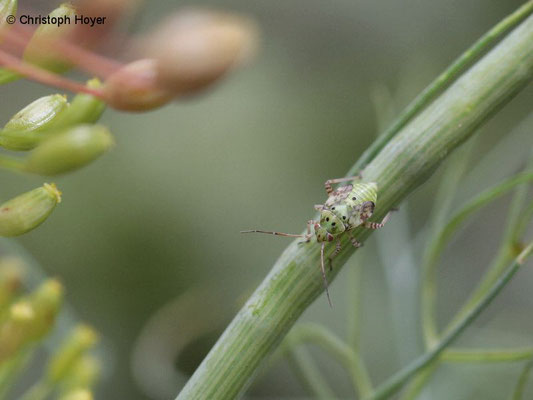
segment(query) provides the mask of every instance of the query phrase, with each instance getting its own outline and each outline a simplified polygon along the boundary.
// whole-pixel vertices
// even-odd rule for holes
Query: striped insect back
[[[352,236],[352,230],[359,226],[374,229],[382,228],[388,218],[388,214],[381,223],[367,221],[373,214],[377,201],[378,184],[374,182],[362,182],[360,176],[336,179],[326,181],[325,186],[328,197],[324,205],[315,205],[315,209],[321,212],[319,221],[311,220],[307,222],[307,234],[290,234],[279,232],[256,230],[243,231],[240,233],[251,233],[256,232],[283,236],[304,238],[304,243],[309,243],[314,235],[317,243],[321,243],[321,269],[328,300],[331,305],[327,284],[324,262],[324,251],[326,242],[335,242],[335,250],[328,256],[329,268],[332,269],[332,260],[341,250],[340,238],[344,235],[348,235],[353,246],[360,248],[361,244]],[[352,180],[352,183],[333,190],[331,185]]]

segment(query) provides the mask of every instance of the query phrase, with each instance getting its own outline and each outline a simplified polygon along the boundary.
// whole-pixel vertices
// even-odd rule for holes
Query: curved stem
[[[364,400],[381,400],[387,398],[396,392],[413,376],[419,371],[433,362],[471,323],[491,302],[524,263],[526,259],[533,250],[533,241],[516,259],[505,271],[502,275],[473,308],[468,311],[454,328],[442,337],[441,341],[434,348],[417,359],[394,375],[385,382],[377,387],[375,392]]]
[[[511,394],[510,400],[522,400],[525,387],[528,377],[529,379],[530,372],[533,367],[533,360],[526,363],[520,375],[517,383],[512,395]]]
[[[435,323],[434,313],[436,300],[436,282],[435,277],[438,261],[447,244],[451,238],[453,234],[466,219],[481,208],[509,191],[518,185],[528,182],[533,181],[533,172],[526,171],[518,174],[493,187],[488,189],[481,193],[471,200],[456,213],[435,237],[428,246],[428,250],[425,254],[423,266],[422,297],[422,316],[424,336],[427,344],[435,344],[438,340],[438,335]]]
[[[430,243],[436,243],[437,238],[441,229],[445,226],[460,180],[466,170],[470,154],[475,145],[475,140],[471,140],[460,152],[457,152],[455,156],[447,166],[438,189],[434,205],[432,208],[429,226]],[[436,324],[434,301],[436,286],[434,282],[435,276],[431,269],[429,264],[431,260],[431,250],[432,246],[428,245],[424,249],[422,260],[421,316],[422,328],[426,349],[430,348],[438,342],[438,336]]]
[[[0,49],[0,65],[19,74],[42,84],[70,91],[74,93],[86,93],[99,98],[104,98],[103,91],[99,89],[90,88],[82,84],[60,76],[28,63],[24,62],[4,51]]]
[[[362,397],[367,395],[372,392],[372,386],[364,364],[357,354],[353,352],[349,345],[340,339],[326,328],[317,324],[308,323],[295,326],[289,335],[291,344],[294,345],[309,341],[321,346],[338,360],[350,373],[354,386]]]
[[[293,365],[293,368],[302,381],[312,394],[314,394],[316,398],[327,400],[336,398],[335,394],[324,379],[320,372],[316,367],[310,355],[302,348],[297,349],[293,347],[291,343],[287,343],[288,350],[286,349],[285,353],[289,363]]]

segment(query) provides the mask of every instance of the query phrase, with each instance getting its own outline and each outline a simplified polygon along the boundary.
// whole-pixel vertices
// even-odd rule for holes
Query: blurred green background
[[[374,1],[370,0],[304,1],[225,0],[208,2],[146,1],[132,29],[136,32],[147,31],[165,15],[185,5],[205,5],[246,13],[256,19],[262,31],[260,51],[255,61],[203,95],[144,114],[128,114],[107,110],[102,120],[116,136],[117,147],[91,166],[55,180],[64,194],[63,202],[43,226],[17,240],[38,260],[47,275],[60,277],[67,289],[67,300],[80,318],[93,324],[102,334],[112,367],[99,389],[101,399],[171,399],[244,300],[265,275],[289,239],[240,235],[239,230],[257,228],[299,233],[313,214],[313,205],[324,200],[323,181],[342,176],[375,137],[378,125],[372,99],[377,90],[389,90],[399,110],[481,35],[523,2],[511,0]],[[422,351],[417,307],[419,264],[426,222],[441,171],[415,193],[384,230],[375,234],[356,257],[364,264],[362,327],[362,347],[374,381],[381,381]],[[486,125],[475,147],[471,172],[463,182],[457,204],[521,168],[533,142],[533,91],[529,87]],[[444,324],[475,284],[499,242],[508,197],[487,208],[453,241],[441,265],[439,315]],[[533,272],[525,269],[459,341],[463,344],[500,347],[532,344],[533,322],[531,318]],[[510,393],[520,371],[521,364],[442,366],[424,395],[428,399],[502,399]],[[251,398],[306,398],[307,394],[283,360],[275,362],[260,375],[246,395]],[[358,260],[351,260],[331,287],[334,310],[320,297],[302,319],[324,323],[343,336],[349,307],[346,273]],[[2,87],[0,115],[2,122],[37,97],[56,91],[22,80]],[[349,399],[352,393],[344,370],[318,349],[312,353],[339,394]],[[1,172],[3,200],[42,184],[46,179]],[[404,248],[396,246],[399,233],[402,241],[412,244],[404,258]],[[166,306],[164,311],[143,331],[149,319]]]

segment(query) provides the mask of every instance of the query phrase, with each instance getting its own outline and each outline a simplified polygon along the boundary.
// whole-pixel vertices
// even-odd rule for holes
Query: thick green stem
[[[450,85],[459,75],[479,57],[487,51],[487,48],[497,42],[508,31],[516,26],[533,12],[533,0],[530,0],[510,15],[501,21],[485,34],[456,60],[441,74],[424,89],[403,111],[400,115],[371,145],[362,155],[355,165],[351,169],[347,176],[353,176],[368,164],[395,135],[415,116],[446,87]]]
[[[478,127],[492,116],[530,81],[533,76],[533,17],[528,17],[506,38],[461,77],[430,105],[409,123],[383,148],[363,171],[364,180],[377,182],[379,189],[376,219],[382,218],[390,209],[428,179],[444,159],[458,146],[468,139]],[[295,240],[282,254],[269,274],[231,323],[180,393],[177,399],[229,399],[237,397],[245,390],[258,369],[277,346],[301,314],[324,291],[319,268],[319,247],[314,242],[304,245],[298,245]],[[328,273],[330,281],[354,251],[345,237],[342,241],[343,249],[336,258],[336,267],[332,273]],[[354,231],[354,236],[361,242],[369,236],[370,231],[359,228]],[[327,255],[331,253],[335,246],[328,246]]]

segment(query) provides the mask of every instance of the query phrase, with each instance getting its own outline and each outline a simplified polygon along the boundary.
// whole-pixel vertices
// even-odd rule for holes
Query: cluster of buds
[[[21,53],[19,57],[0,47],[0,64],[5,68],[0,73],[0,84],[23,77],[68,90],[92,94],[114,108],[127,111],[146,111],[198,92],[218,81],[228,72],[250,58],[255,48],[257,34],[255,26],[249,19],[239,15],[205,9],[189,9],[170,16],[151,32],[141,37],[120,37],[122,52],[128,61],[116,60],[97,53],[94,49],[98,43],[114,43],[113,29],[122,14],[130,13],[138,2],[129,0],[111,1],[80,0],[76,5],[63,4],[49,14],[49,18],[63,18],[64,24],[45,24],[31,32],[19,24],[0,26],[0,36],[4,48],[12,48]],[[102,87],[89,89],[60,75],[75,67],[103,80]],[[0,0],[0,24],[4,22],[7,15],[14,15],[17,0]],[[94,23],[90,24],[77,23],[85,19]],[[93,24],[100,20],[100,25]]]
[[[17,383],[21,366],[30,361],[32,355],[54,327],[62,303],[63,289],[60,283],[54,279],[48,279],[30,293],[22,294],[24,267],[24,263],[17,257],[0,257],[0,377],[0,392],[4,395]],[[99,374],[99,362],[90,352],[97,342],[98,338],[94,330],[86,325],[80,324],[71,331],[57,349],[51,354],[41,378],[27,389],[24,399],[43,399],[52,394],[63,400],[68,399],[92,400],[92,389]]]
[[[75,94],[70,103],[64,94],[54,94],[37,99],[14,115],[0,131],[0,147],[8,151],[25,152],[23,156],[0,153],[0,167],[27,173],[51,176],[67,173],[86,165],[108,151],[113,144],[113,139],[109,131],[97,122],[107,106],[126,111],[146,111],[163,105],[177,98],[182,98],[199,92],[219,81],[227,72],[246,61],[253,52],[256,40],[256,26],[245,17],[203,9],[184,11],[171,16],[152,32],[140,37],[128,37],[114,33],[117,24],[123,16],[131,15],[138,2],[133,0],[81,0],[75,5],[68,3],[62,4],[47,16],[47,21],[32,31],[16,19],[18,2],[14,0],[0,0],[0,85],[22,78],[34,80]],[[45,185],[0,205],[0,236],[15,236],[27,232],[42,223],[60,200],[60,194],[54,185]],[[111,59],[94,51],[100,43],[116,43],[119,37],[124,56],[130,62]],[[61,75],[75,67],[95,77],[84,84],[72,80]]]

